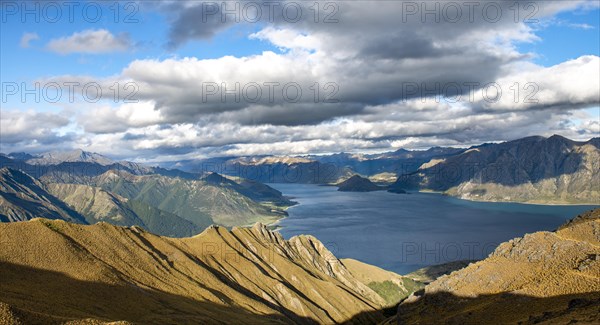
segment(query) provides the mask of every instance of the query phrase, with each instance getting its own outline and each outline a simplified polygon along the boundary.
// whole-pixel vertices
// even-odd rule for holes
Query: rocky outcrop
[[[10,310],[28,311],[28,315],[39,315],[41,320],[52,318],[64,322],[76,320],[115,321],[149,324],[180,323],[337,323],[349,321],[359,324],[376,323],[385,319],[379,310],[386,303],[379,295],[358,280],[346,268],[322,243],[310,236],[297,236],[288,241],[260,224],[250,228],[235,228],[231,231],[214,225],[195,237],[177,239],[160,237],[144,231],[138,227],[123,228],[103,223],[87,226],[43,219],[36,219],[28,222],[0,224],[0,276],[2,283],[0,302]],[[0,308],[0,320],[15,314],[2,315],[4,308]]]

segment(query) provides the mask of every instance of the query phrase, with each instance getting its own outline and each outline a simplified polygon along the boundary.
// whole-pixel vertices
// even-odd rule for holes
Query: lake
[[[288,210],[289,216],[279,222],[280,232],[286,239],[299,234],[309,234],[315,236],[339,258],[353,258],[403,275],[424,266],[459,260],[485,258],[500,243],[532,232],[546,230],[551,231],[578,214],[594,208],[594,206],[560,206],[478,202],[467,201],[432,193],[393,194],[384,191],[367,193],[339,192],[336,187],[305,184],[268,184],[300,203]]]

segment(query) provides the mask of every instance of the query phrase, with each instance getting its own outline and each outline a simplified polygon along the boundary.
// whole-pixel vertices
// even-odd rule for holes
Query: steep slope
[[[45,185],[50,193],[64,202],[81,214],[86,217],[87,222],[91,224],[102,221],[121,226],[143,225],[143,223],[136,214],[123,207],[127,199],[103,190],[101,188],[77,184],[71,184],[51,183]]]
[[[19,171],[7,168],[0,168],[0,222],[11,222],[28,220],[38,217],[67,220],[72,222],[85,223],[84,217],[71,209],[61,201],[49,193],[47,191],[44,185],[30,176]]]
[[[579,323],[588,324],[597,323],[600,317],[600,208],[576,218],[554,232],[538,232],[503,243],[487,258],[438,279],[427,286],[423,296],[409,298],[399,306],[398,315],[401,324],[422,324],[437,323],[460,324],[484,324],[488,323],[517,324],[544,323],[548,324]]]
[[[288,206],[294,203],[284,197],[281,192],[269,186],[258,182],[237,177],[232,177],[230,176],[226,177],[212,171],[202,178],[202,180],[209,184],[224,187],[230,188],[241,194],[259,202],[271,203],[280,206]]]
[[[73,172],[63,171],[56,171],[44,173],[40,180],[46,183],[80,184],[101,188],[106,191],[131,200],[140,202],[190,221],[202,229],[212,224],[218,224],[226,226],[235,226],[250,225],[256,222],[270,223],[277,220],[285,215],[283,209],[294,203],[287,199],[279,192],[266,185],[241,179],[240,184],[222,177],[226,182],[208,182],[204,180],[181,177],[166,176],[158,174],[135,175],[126,170],[118,169],[109,169],[102,174],[82,172],[79,167],[74,167]]]
[[[472,148],[459,155],[440,160],[423,165],[417,172],[401,175],[392,187],[402,189],[411,188],[444,192],[448,194],[466,199],[489,201],[514,201],[536,203],[600,203],[600,149],[597,140],[593,139],[587,142],[576,142],[556,135],[549,138],[531,137],[498,144],[487,144]]]
[[[282,217],[281,213],[275,212],[230,188],[207,183],[201,180],[191,180],[167,177],[159,175],[148,175],[138,176],[123,172],[109,171],[90,180],[90,184],[100,187],[108,191],[133,200],[139,201],[164,211],[174,214],[192,222],[200,228],[204,228],[214,223],[226,226],[232,226],[249,225],[259,221],[267,223],[272,222]]]
[[[362,177],[358,175],[354,175],[348,179],[338,184],[338,191],[351,192],[369,192],[374,191],[385,190],[385,188],[377,185],[373,183],[368,179]]]
[[[286,242],[279,234],[271,232],[261,225],[246,229],[235,228],[230,232],[223,228],[212,227],[192,238],[178,239],[159,237],[135,227],[123,228],[103,223],[86,226],[42,219],[27,222],[0,224],[0,278],[2,282],[0,293],[0,318],[17,317],[22,313],[45,320],[51,318],[63,321],[89,319],[100,321],[125,321],[146,324],[278,323],[331,323],[349,320],[361,324],[382,321],[384,316],[378,311],[385,303],[375,292],[360,282],[315,238],[308,236],[295,237]]]
[[[176,170],[170,170],[158,167],[150,167],[131,162],[111,162],[102,160],[98,154],[78,151],[79,156],[72,154],[64,155],[52,154],[37,156],[21,153],[10,154],[14,159],[0,154],[0,166],[23,171],[45,183],[77,184],[98,187],[131,200],[135,200],[168,213],[187,219],[202,229],[214,223],[230,226],[250,225],[258,221],[267,223],[275,221],[285,215],[283,208],[293,204],[278,191],[264,184],[242,179],[234,186],[230,187],[225,184],[210,184],[199,180],[200,175]],[[152,183],[159,183],[165,185],[154,190]],[[136,182],[130,182],[135,176],[139,176]],[[28,163],[33,159],[39,159],[31,161],[36,165]],[[167,188],[171,185],[176,185],[171,189]],[[120,182],[114,178],[121,178]]]
[[[416,281],[427,284],[434,281],[441,276],[449,274],[455,271],[463,268],[467,266],[471,263],[476,261],[470,260],[463,260],[459,261],[456,261],[435,265],[425,267],[417,270],[405,275],[407,277]]]
[[[379,294],[386,302],[388,306],[394,306],[414,292],[424,287],[424,284],[407,277],[399,275],[395,273],[352,259],[341,259],[341,261],[348,270],[360,281]]]
[[[66,184],[52,183],[47,185],[49,192],[66,203],[72,208],[84,216],[89,224],[93,224],[102,221],[121,226],[140,226],[154,233],[165,236],[182,237],[191,236],[203,230],[194,224],[173,214],[158,209],[136,200],[130,200],[97,187],[77,184]]]

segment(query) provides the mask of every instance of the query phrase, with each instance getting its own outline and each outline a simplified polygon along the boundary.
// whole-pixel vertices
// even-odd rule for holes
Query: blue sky
[[[44,2],[39,3],[40,12],[24,15],[22,8],[34,8],[36,1],[2,1],[0,79],[5,83],[66,81],[97,82],[104,87],[113,83],[133,82],[140,87],[136,104],[103,99],[96,103],[76,102],[21,101],[19,94],[3,97],[2,110],[1,151],[25,150],[32,151],[63,150],[81,147],[113,156],[155,161],[159,155],[175,160],[217,155],[286,153],[293,154],[346,151],[380,151],[441,145],[464,146],[486,141],[499,141],[534,134],[558,133],[580,139],[598,136],[600,109],[593,88],[600,78],[600,71],[594,71],[600,54],[600,10],[597,1],[536,2],[538,23],[510,22],[508,8],[499,23],[476,17],[475,22],[443,23],[427,20],[401,21],[404,2],[375,1],[335,2],[337,23],[313,22],[311,8],[305,7],[302,21],[291,23],[281,17],[255,22],[201,21],[206,9],[201,1],[105,2],[79,2],[70,23],[68,6],[56,1],[62,17],[53,22],[57,10],[50,7],[44,16]],[[504,97],[512,93],[509,85],[537,83],[536,104],[520,99],[489,102],[477,95],[470,101],[438,103],[421,95],[407,98],[403,86],[406,82],[426,87],[454,83],[502,84]],[[281,100],[253,102],[204,102],[199,93],[204,82],[248,85],[272,81],[301,84],[304,96],[300,102]],[[99,20],[91,22],[81,11],[84,6],[102,9]],[[321,90],[314,102],[306,100],[316,83]],[[337,86],[335,103],[323,101],[324,96]],[[319,2],[320,14],[326,13],[325,2]],[[524,87],[518,96],[528,95]],[[117,5],[120,15],[115,17]]]
[[[61,6],[62,19],[54,22],[54,15],[48,8],[48,17],[42,12],[26,17],[20,8],[18,13],[3,13],[3,21],[0,33],[2,41],[2,80],[32,80],[44,76],[68,74],[80,74],[103,76],[118,73],[134,59],[159,59],[191,56],[201,58],[217,58],[228,55],[243,56],[258,54],[266,50],[278,50],[269,43],[249,39],[248,35],[259,30],[263,24],[241,25],[234,26],[222,32],[215,38],[190,42],[176,49],[168,49],[168,18],[155,11],[146,10],[138,4],[133,7],[124,8],[128,1],[119,2],[121,13],[116,19],[113,1],[108,5],[98,2],[102,9],[101,19],[97,22],[91,18],[86,18],[82,15],[83,9],[74,11],[74,24],[68,18],[68,6]],[[84,54],[76,53],[64,55],[53,53],[46,48],[47,42],[54,38],[68,36],[74,33],[91,29],[107,29],[114,34],[127,33],[132,40],[133,48],[123,52],[100,54]],[[30,48],[22,48],[19,43],[25,33],[36,33],[40,38],[30,42]],[[28,65],[15,65],[14,62],[28,62]],[[33,4],[27,4],[26,8],[34,9]],[[89,9],[90,15],[93,18],[93,9]],[[38,17],[39,23],[34,20]]]
[[[520,44],[519,49],[523,52],[531,52],[535,54],[534,62],[545,66],[549,66],[553,65],[588,54],[592,55],[600,53],[600,42],[593,40],[600,37],[600,13],[597,8],[596,10],[581,10],[573,12],[567,12],[556,15],[553,19],[548,22],[541,22],[538,24],[531,24],[534,29],[539,29],[536,33],[540,38],[540,41],[524,44]]]
[[[128,2],[120,2],[120,16],[116,18],[112,1],[102,5],[102,17],[98,22],[92,21],[94,10],[89,8],[91,18],[85,19],[81,14],[83,10],[74,10],[74,23],[69,23],[67,6],[60,6],[63,17],[54,23],[55,11],[49,8],[47,17],[43,12],[27,16],[19,9],[18,13],[4,12],[0,34],[2,45],[2,80],[31,80],[44,76],[67,74],[84,74],[103,76],[117,73],[135,59],[146,58],[159,59],[191,56],[201,58],[216,58],[227,55],[244,56],[259,54],[266,50],[278,51],[276,47],[264,41],[249,39],[248,35],[261,29],[266,24],[238,25],[219,33],[217,37],[203,40],[194,40],[177,49],[167,49],[168,37],[168,18],[158,12],[147,10],[139,6],[124,8]],[[593,38],[600,38],[600,10],[581,9],[576,11],[560,13],[552,18],[529,24],[537,33],[541,40],[517,44],[518,49],[524,53],[535,53],[533,61],[541,65],[549,66],[584,55],[597,55],[600,51],[600,43]],[[101,54],[77,54],[61,55],[50,52],[44,47],[50,39],[65,36],[87,29],[109,29],[113,34],[128,33],[136,47],[125,52]],[[31,41],[29,48],[21,48],[20,41],[25,33],[36,33],[40,39]],[[33,4],[27,3],[26,8],[35,9]],[[21,61],[28,62],[28,65],[15,65]],[[39,23],[35,21],[37,15]]]

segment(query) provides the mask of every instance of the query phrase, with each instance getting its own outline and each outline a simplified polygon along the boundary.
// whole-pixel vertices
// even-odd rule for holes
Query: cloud
[[[32,41],[39,40],[40,38],[38,34],[36,33],[25,32],[22,36],[19,44],[21,48],[29,48]]]
[[[154,103],[150,101],[144,101],[146,102],[130,103],[123,104],[116,108],[108,106],[102,106],[84,111],[78,118],[80,124],[86,132],[95,133],[112,133],[126,131],[130,128],[141,127],[157,124],[163,122],[159,111],[154,110]]]
[[[132,80],[140,87],[139,99],[153,102],[164,123],[186,123],[208,118],[212,121],[232,120],[241,124],[305,125],[316,124],[337,118],[361,113],[368,105],[380,105],[421,96],[425,93],[444,94],[444,86],[455,83],[484,85],[504,77],[513,63],[524,61],[528,57],[516,50],[515,43],[537,41],[535,31],[528,25],[510,15],[512,3],[493,2],[504,14],[492,22],[482,2],[471,18],[467,15],[456,23],[443,16],[439,22],[434,17],[406,14],[408,2],[381,2],[374,5],[368,2],[333,2],[338,23],[324,23],[324,16],[315,21],[310,5],[293,1],[280,3],[280,7],[267,14],[267,2],[252,2],[264,9],[256,26],[266,26],[248,37],[268,42],[282,49],[281,53],[267,52],[246,57],[227,56],[204,60],[192,57],[157,60],[149,59],[133,61],[121,74],[120,79]],[[192,40],[207,39],[236,24],[251,24],[245,2],[229,2],[225,4],[234,14],[223,12],[224,4],[193,1],[167,2],[152,5],[164,11],[171,20],[170,41],[175,47]],[[549,17],[559,12],[587,6],[587,1],[547,2],[536,2],[537,17]],[[291,22],[282,9],[291,4],[298,5],[304,14],[299,21]],[[282,90],[286,84],[302,90],[301,99],[291,101]],[[269,97],[267,83],[276,83],[275,96]],[[257,100],[250,100],[245,91],[262,93]],[[442,8],[456,1],[435,2]],[[460,88],[463,95],[469,90],[464,86]],[[416,93],[411,90],[415,84],[420,90]]]
[[[132,61],[118,75],[101,78],[77,76],[57,76],[56,81],[98,82],[111,97],[110,85],[133,82],[139,90],[134,97],[140,102],[115,105],[88,105],[73,114],[72,120],[84,132],[75,139],[65,139],[72,147],[83,147],[122,158],[145,156],[147,161],[163,161],[215,155],[297,154],[363,150],[368,151],[389,151],[401,147],[422,148],[434,145],[466,146],[483,142],[505,140],[536,134],[549,135],[556,133],[577,139],[587,139],[598,134],[598,115],[583,113],[599,105],[600,57],[585,56],[549,67],[532,64],[529,54],[519,53],[518,43],[540,41],[532,24],[515,21],[510,8],[514,3],[498,2],[505,14],[495,23],[479,13],[474,19],[455,23],[425,19],[419,14],[402,18],[403,2],[384,1],[377,2],[336,2],[338,23],[326,24],[309,15],[292,24],[280,15],[256,24],[247,37],[258,42],[267,42],[280,49],[243,57],[227,56],[211,59],[175,56],[167,59],[140,59]],[[222,21],[220,16],[202,18],[208,9],[196,0],[147,4],[164,11],[171,23],[169,34],[172,50],[190,41],[211,39],[236,23]],[[538,2],[537,18],[553,17],[560,12],[587,7],[586,1]],[[490,101],[494,91],[485,84],[499,86],[503,95],[496,101]],[[291,98],[299,87],[303,96]],[[291,95],[282,90],[288,85]]]
[[[106,29],[99,29],[95,30],[90,29],[75,33],[70,36],[51,40],[46,46],[48,50],[63,55],[75,53],[96,54],[127,51],[132,45],[128,35],[129,34],[123,33],[116,36]]]
[[[479,104],[488,109],[518,110],[531,109],[562,108],[569,109],[587,107],[600,104],[599,92],[600,86],[600,57],[589,55],[548,67],[543,67],[527,63],[516,65],[514,71],[510,71],[508,75],[499,79],[497,83],[504,92],[498,101],[480,101]]]
[[[145,5],[154,10],[159,10],[165,13],[170,21],[169,44],[172,48],[176,48],[188,42],[196,40],[206,40],[235,25],[255,25],[268,24],[276,28],[302,30],[310,34],[319,33],[329,33],[343,40],[348,37],[358,41],[356,45],[368,42],[368,38],[393,34],[401,30],[403,34],[408,34],[407,40],[456,39],[471,31],[478,32],[483,28],[500,32],[504,31],[508,28],[517,28],[526,18],[534,22],[564,11],[596,9],[599,5],[595,0],[546,1],[517,1],[521,7],[515,21],[515,2],[491,0],[475,2],[458,2],[450,0],[439,0],[429,4],[409,0],[372,2],[366,1],[330,1],[319,4],[317,9],[314,3],[291,0],[273,2],[269,0],[245,1],[228,1],[224,3],[208,1],[183,0],[151,2]],[[437,13],[437,15],[425,14],[429,10]],[[456,19],[456,10],[460,10],[460,18]],[[436,30],[439,35],[431,34],[430,30]],[[424,38],[417,38],[412,35],[418,35]],[[340,44],[336,41],[332,45]],[[497,10],[499,15],[495,17]]]
[[[568,26],[572,28],[578,29],[582,29],[587,30],[595,29],[595,27],[591,25],[583,23],[570,23]]]
[[[0,137],[3,150],[14,148],[22,150],[37,150],[55,147],[70,147],[74,138],[73,134],[62,132],[61,129],[69,125],[71,120],[63,114],[47,112],[38,112],[31,110],[23,111],[3,109],[0,118]]]

